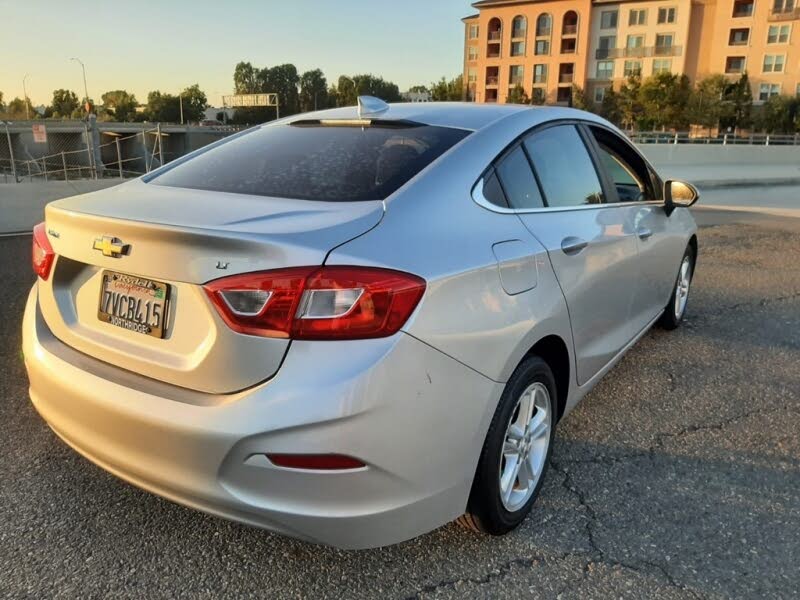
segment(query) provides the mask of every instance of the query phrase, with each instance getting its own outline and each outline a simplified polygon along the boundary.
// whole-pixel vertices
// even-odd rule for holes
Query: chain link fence
[[[185,137],[193,132],[187,127],[165,133],[161,124],[146,126],[132,133],[130,124],[105,124],[99,129],[96,123],[42,122],[0,122],[0,182],[7,183],[34,181],[65,181],[81,179],[124,178],[138,177],[194,149],[186,143]],[[198,147],[240,131],[240,127],[195,128],[193,133],[202,134],[203,140]],[[36,140],[32,127],[39,123],[45,123],[46,142]],[[170,136],[183,139],[183,143],[170,142]]]

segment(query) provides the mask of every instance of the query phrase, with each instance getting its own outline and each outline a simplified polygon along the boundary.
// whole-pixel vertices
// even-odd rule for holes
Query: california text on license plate
[[[159,338],[164,338],[170,287],[165,283],[111,271],[103,271],[102,278],[98,314],[100,320],[125,329]]]

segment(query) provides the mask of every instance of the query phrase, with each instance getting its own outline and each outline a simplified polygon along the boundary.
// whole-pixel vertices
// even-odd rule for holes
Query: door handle
[[[577,255],[588,246],[588,242],[580,238],[570,236],[562,240],[561,248],[564,253],[568,255]]]
[[[645,240],[651,237],[653,234],[652,230],[651,230],[647,228],[642,228],[637,231],[637,234],[640,239]]]

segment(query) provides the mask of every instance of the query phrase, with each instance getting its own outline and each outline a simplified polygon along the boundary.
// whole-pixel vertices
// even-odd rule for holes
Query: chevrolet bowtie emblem
[[[118,238],[111,236],[102,236],[104,237],[94,240],[93,249],[101,251],[104,256],[117,258],[128,253],[130,245],[124,244]]]

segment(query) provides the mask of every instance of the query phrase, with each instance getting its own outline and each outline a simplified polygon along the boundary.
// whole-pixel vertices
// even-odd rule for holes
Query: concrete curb
[[[747,187],[749,188],[767,186],[800,186],[800,177],[784,177],[784,178],[746,179],[716,180],[695,180],[689,181],[694,185],[700,189],[720,189],[742,187]]]

